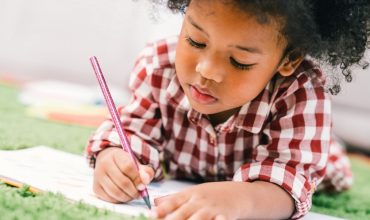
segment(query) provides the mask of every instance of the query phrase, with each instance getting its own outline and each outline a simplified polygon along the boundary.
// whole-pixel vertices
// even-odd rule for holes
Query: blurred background
[[[180,30],[181,15],[172,13],[164,7],[152,4],[146,0],[66,0],[62,1],[54,0],[0,0],[0,72],[6,73],[26,75],[34,77],[45,77],[65,80],[88,84],[96,82],[88,59],[93,55],[97,56],[102,64],[105,71],[111,78],[114,83],[123,86],[127,81],[127,75],[133,66],[135,59],[147,42],[170,35],[174,35]],[[157,7],[161,13],[156,12],[152,7]]]
[[[3,79],[19,81],[54,80],[53,84],[42,82],[38,84],[28,85],[28,90],[24,88],[24,102],[30,104],[30,99],[31,90],[44,85],[45,93],[51,92],[47,88],[73,91],[77,85],[96,86],[96,80],[89,62],[89,57],[93,55],[98,57],[105,73],[108,83],[116,87],[118,92],[115,94],[126,94],[129,73],[138,54],[147,42],[178,33],[182,17],[180,14],[174,14],[165,8],[157,5],[153,6],[150,1],[140,0],[110,0],[106,1],[96,0],[66,0],[62,1],[52,0],[0,0],[0,75]],[[370,70],[362,70],[358,69],[354,75],[354,81],[349,84],[343,83],[342,92],[334,98],[334,126],[336,134],[354,149],[370,153],[370,85]],[[152,10],[156,6],[159,11]]]

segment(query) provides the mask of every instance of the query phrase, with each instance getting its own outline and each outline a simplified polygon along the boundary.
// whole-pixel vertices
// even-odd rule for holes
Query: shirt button
[[[218,172],[218,180],[221,181],[225,181],[226,180],[225,171],[223,168],[220,168]]]
[[[230,132],[230,127],[225,127],[225,129],[224,127],[222,131],[225,132]]]
[[[207,170],[209,174],[214,175],[215,174],[214,170],[212,166],[210,166],[210,168],[209,166]]]
[[[224,174],[225,176],[225,170],[222,168],[219,169],[219,174],[223,176]]]
[[[212,145],[215,144],[215,138],[211,136],[209,137],[209,141]]]

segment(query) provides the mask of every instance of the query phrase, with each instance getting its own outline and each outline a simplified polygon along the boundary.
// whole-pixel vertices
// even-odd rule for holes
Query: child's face
[[[285,41],[279,34],[279,26],[273,22],[262,25],[257,22],[255,18],[231,6],[220,1],[192,0],[189,6],[184,19],[176,51],[176,71],[181,85],[193,108],[204,114],[211,114],[237,111],[239,107],[255,98],[265,87],[270,80],[279,69],[281,58],[286,45]]]

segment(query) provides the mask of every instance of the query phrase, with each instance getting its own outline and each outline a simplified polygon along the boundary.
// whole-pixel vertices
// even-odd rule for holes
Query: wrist
[[[105,157],[103,156],[111,152],[112,151],[116,150],[120,150],[120,148],[114,146],[111,146],[107,147],[95,153],[95,159],[97,162],[98,158]]]

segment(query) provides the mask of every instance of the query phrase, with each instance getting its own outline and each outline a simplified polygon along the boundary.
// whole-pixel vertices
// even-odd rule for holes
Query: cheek
[[[246,83],[242,84],[239,82],[228,86],[228,88],[224,89],[223,90],[221,94],[225,97],[225,101],[231,103],[229,104],[235,106],[239,106],[243,105],[253,99],[257,96],[259,92],[258,92],[253,84],[254,83]]]
[[[186,42],[179,42],[176,49],[176,58],[175,63],[176,71],[180,78],[181,77],[185,77],[193,75],[194,72],[195,74],[195,70],[197,62],[197,58],[195,54],[190,50],[186,44]]]
[[[238,105],[242,105],[258,96],[265,87],[267,83],[265,79],[261,78],[260,74],[256,73],[246,73],[246,76],[236,76],[231,80],[230,80],[225,88],[222,88],[221,93],[230,103]]]

